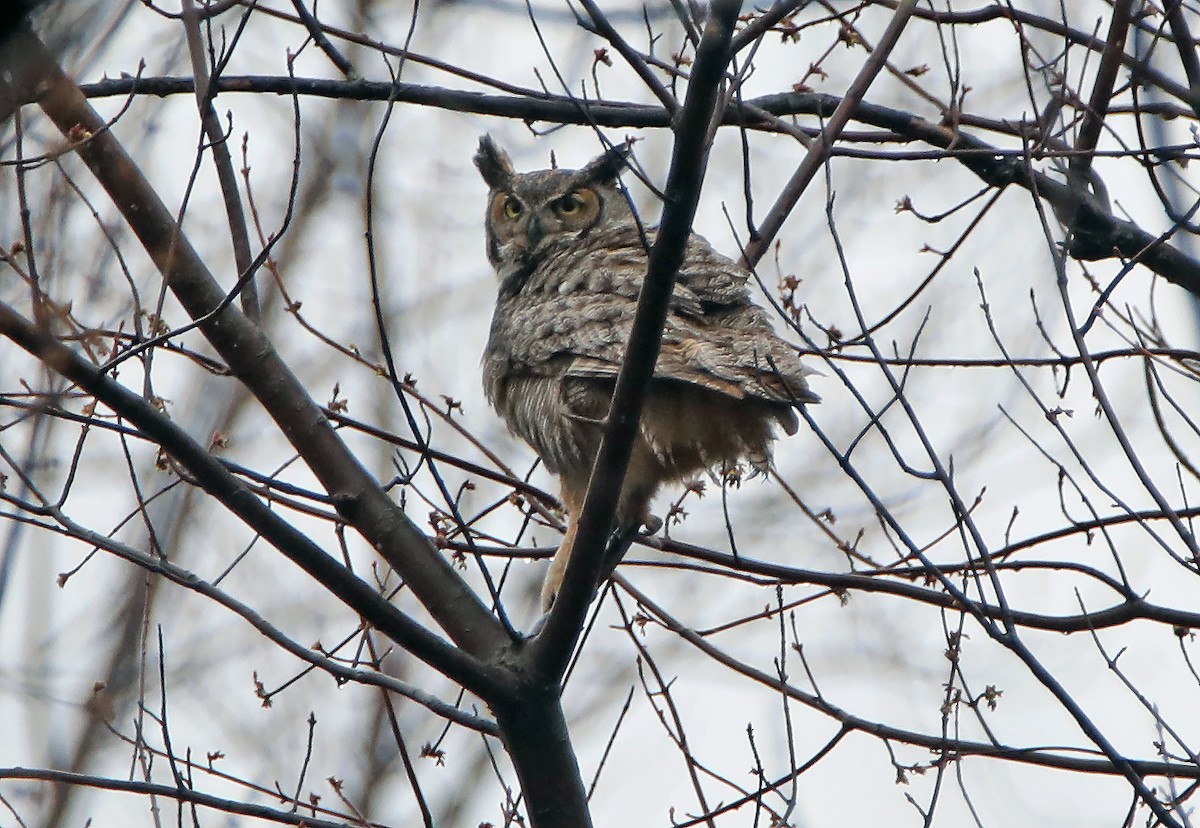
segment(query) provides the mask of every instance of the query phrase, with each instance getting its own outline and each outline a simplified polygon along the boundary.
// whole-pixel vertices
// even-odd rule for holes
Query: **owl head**
[[[577,170],[543,170],[516,174],[509,156],[487,134],[481,138],[474,162],[490,189],[486,221],[488,258],[499,273],[505,265],[523,266],[535,262],[544,251],[556,244],[574,239],[601,225],[631,219],[632,212],[616,181],[629,153],[629,146],[625,143],[612,148]]]

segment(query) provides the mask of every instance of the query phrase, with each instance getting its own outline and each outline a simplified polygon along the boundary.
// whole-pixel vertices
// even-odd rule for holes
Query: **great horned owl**
[[[488,399],[513,432],[525,440],[559,479],[569,526],[544,583],[541,602],[548,609],[561,583],[636,307],[655,231],[642,231],[616,181],[629,150],[624,145],[604,153],[579,170],[546,170],[517,174],[507,154],[485,135],[473,160],[490,189],[486,218],[487,254],[499,279],[498,297],[483,361],[483,383]],[[747,286],[748,272],[693,233],[675,285],[654,377],[650,385],[616,514],[618,531],[656,525],[647,508],[661,484],[685,479],[709,468],[729,468],[743,458],[759,471],[768,470],[774,423],[792,435],[798,428],[795,406],[820,401],[804,380],[808,373],[792,347],[776,336],[764,310],[752,303]]]

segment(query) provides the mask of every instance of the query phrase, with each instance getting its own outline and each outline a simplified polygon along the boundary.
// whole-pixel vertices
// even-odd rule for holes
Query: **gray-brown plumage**
[[[573,543],[575,519],[582,505],[647,264],[647,249],[627,201],[615,183],[628,149],[612,149],[579,170],[547,170],[516,174],[506,153],[484,135],[474,160],[490,189],[487,216],[487,252],[499,280],[498,297],[483,362],[483,383],[488,398],[513,432],[525,440],[560,479],[569,528],[547,576],[541,597],[546,608],[553,602]],[[654,378],[650,385],[616,516],[618,529],[657,524],[647,509],[661,484],[688,478],[705,469],[729,467],[743,458],[759,471],[767,471],[775,423],[792,435],[798,427],[795,406],[820,400],[805,383],[807,373],[792,347],[776,336],[764,310],[751,302],[745,270],[693,233],[675,285]]]

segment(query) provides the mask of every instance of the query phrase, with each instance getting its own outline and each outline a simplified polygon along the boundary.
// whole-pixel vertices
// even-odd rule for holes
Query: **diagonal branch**
[[[182,17],[193,73],[197,80],[195,95],[204,134],[207,138],[226,210],[226,214],[235,261],[240,274],[250,273],[253,261],[250,249],[249,232],[229,148],[228,136],[223,132],[214,103],[216,94],[211,94],[212,81],[205,58],[198,11],[191,0],[183,0]],[[240,293],[242,309],[251,318],[258,321],[261,311],[255,278],[249,278]],[[222,61],[216,68],[215,78],[219,78],[226,62]],[[243,27],[249,16],[243,16]]]
[[[785,680],[734,657],[679,621],[651,598],[619,575],[615,577],[621,587],[668,630],[700,652],[731,670],[785,695],[838,722],[844,727],[882,739],[928,748],[933,751],[957,757],[974,756],[997,758],[1019,763],[1098,774],[1119,775],[1124,771],[1108,757],[1102,758],[1091,755],[1073,755],[1070,749],[1016,747],[990,742],[979,742],[903,729],[885,722],[862,718],[831,702],[820,694],[804,691]],[[1140,775],[1200,779],[1200,766],[1167,760],[1122,759],[1124,763]]]
[[[137,393],[131,391],[7,305],[0,302],[0,333],[130,422],[189,471],[203,489],[366,620],[406,650],[480,696],[493,690],[496,681],[478,661],[421,626],[380,596],[376,590],[354,574],[260,500],[213,455]]]
[[[931,122],[906,111],[864,102],[858,104],[853,113],[853,119],[950,151],[950,157],[968,169],[988,185],[999,188],[1015,184],[1046,201],[1055,211],[1077,209],[1069,253],[1081,260],[1098,260],[1120,256],[1137,262],[1196,296],[1200,296],[1200,263],[1169,243],[1174,230],[1158,235],[1148,232],[1133,222],[1117,217],[1091,192],[1076,192],[1065,182],[1034,169],[1025,157],[1001,150],[970,133]],[[835,96],[809,93],[783,93],[755,99],[752,104],[776,115],[809,113],[818,114],[834,112],[841,99]]]
[[[581,4],[590,17],[591,23],[597,33],[610,43],[621,55],[642,80],[672,117],[679,111],[679,103],[646,62],[619,34],[593,0],[580,0]]]
[[[7,42],[0,67],[16,89],[34,97],[107,191],[185,309],[238,378],[249,388],[330,494],[339,512],[396,570],[451,638],[473,656],[492,657],[510,644],[510,638],[484,604],[351,453],[260,328],[228,304],[228,298],[138,167],[34,34],[28,30]]]
[[[1068,180],[1073,188],[1082,191],[1090,178],[1092,161],[1111,101],[1125,47],[1132,11],[1133,0],[1119,0],[1114,5],[1106,43],[1088,104],[1083,117],[1074,148],[1077,152],[1070,157],[1068,168]],[[1069,227],[1074,217],[1064,217]]]
[[[561,589],[542,631],[532,642],[524,658],[537,672],[556,681],[563,675],[576,642],[594,589],[604,570],[605,552],[646,393],[658,357],[662,332],[677,272],[681,264],[701,191],[720,84],[731,55],[730,44],[741,0],[719,0],[712,4],[689,84],[685,102],[676,122],[674,151],[666,185],[664,211],[649,260],[624,360],[617,380],[603,438],[578,523],[578,534]]]
[[[831,154],[834,142],[852,118],[856,108],[862,101],[875,77],[884,67],[908,21],[916,8],[917,0],[901,0],[878,45],[864,64],[817,138],[811,142],[807,153],[758,228],[758,235],[747,244],[743,256],[744,263],[752,269],[768,249],[807,186]]]
[[[211,582],[167,559],[121,542],[110,536],[88,528],[68,516],[56,505],[43,500],[41,505],[26,503],[20,507],[30,514],[47,516],[54,524],[23,516],[20,520],[90,545],[217,603],[240,617],[266,638],[300,660],[327,673],[340,682],[352,682],[380,687],[412,700],[449,721],[488,735],[500,736],[495,722],[444,701],[421,687],[403,681],[385,672],[350,666],[343,661],[325,654],[323,649],[305,646],[286,635],[251,606],[235,598]],[[135,428],[125,428],[130,435],[145,436]],[[397,610],[385,600],[386,614]]]
[[[311,828],[345,828],[348,823],[343,819],[336,820],[319,818],[295,805],[287,811],[234,798],[205,793],[185,785],[167,785],[134,780],[110,778],[87,774],[41,768],[0,767],[0,780],[47,781],[56,785],[139,794],[151,799],[157,797],[169,802],[184,803],[211,809],[221,814],[247,816],[259,821]],[[290,798],[282,797],[283,804],[287,804]],[[329,813],[328,809],[321,809],[321,813]]]
[[[1188,81],[1188,93],[1184,99],[1191,107],[1193,112],[1200,118],[1200,58],[1197,54],[1197,49],[1188,25],[1183,0],[1169,0],[1165,5],[1165,15],[1175,41],[1177,50]]]

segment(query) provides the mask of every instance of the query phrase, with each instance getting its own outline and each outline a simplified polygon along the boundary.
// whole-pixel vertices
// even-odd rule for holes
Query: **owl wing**
[[[737,399],[753,397],[790,406],[799,403],[816,403],[820,398],[809,389],[805,377],[815,372],[802,365],[793,348],[775,334],[766,311],[753,303],[748,287],[749,272],[728,258],[716,252],[707,241],[694,233],[689,240],[687,254],[677,277],[655,373],[657,378],[686,382]],[[629,327],[612,331],[604,349],[575,354],[567,371],[574,376],[595,378],[615,377],[623,354]],[[637,295],[627,283],[620,296],[609,300],[622,306],[620,326],[630,326]],[[619,249],[628,256],[635,240],[629,239],[629,245]]]
[[[655,371],[655,379],[687,383],[738,400],[751,397],[789,407],[802,403],[817,403],[820,398],[809,389],[805,377],[813,372],[803,366],[790,346],[767,329],[754,325],[746,329],[698,329],[671,318],[665,330]],[[623,340],[603,354],[573,354],[564,368],[564,375],[581,379],[616,379],[625,347]],[[786,416],[780,421],[790,433],[794,427],[791,416]]]
[[[672,310],[694,327],[699,342],[684,341],[682,345],[688,364],[739,385],[747,395],[791,405],[819,402],[821,398],[809,389],[805,377],[818,373],[802,364],[794,348],[776,334],[767,311],[752,301],[748,285],[750,273],[739,264],[715,251],[705,239],[693,233],[689,241],[687,255],[677,278],[676,291],[681,300]]]
[[[603,234],[595,234],[550,265],[543,266],[518,295],[503,300],[494,319],[492,341],[505,347],[491,348],[485,360],[485,378],[512,372],[593,380],[616,378],[633,320],[646,258],[634,228],[615,228]],[[739,400],[747,396],[789,407],[798,403],[818,401],[803,378],[812,372],[802,366],[794,350],[774,333],[766,312],[752,303],[747,287],[748,271],[714,251],[700,236],[692,236],[672,297],[655,374],[657,379],[687,383]]]
[[[674,355],[664,348],[660,354],[655,374],[656,378],[680,380],[737,399],[742,399],[746,396],[744,391],[740,385],[703,372],[687,370]],[[565,372],[567,376],[582,379],[616,380],[621,363],[576,355],[571,361]]]

